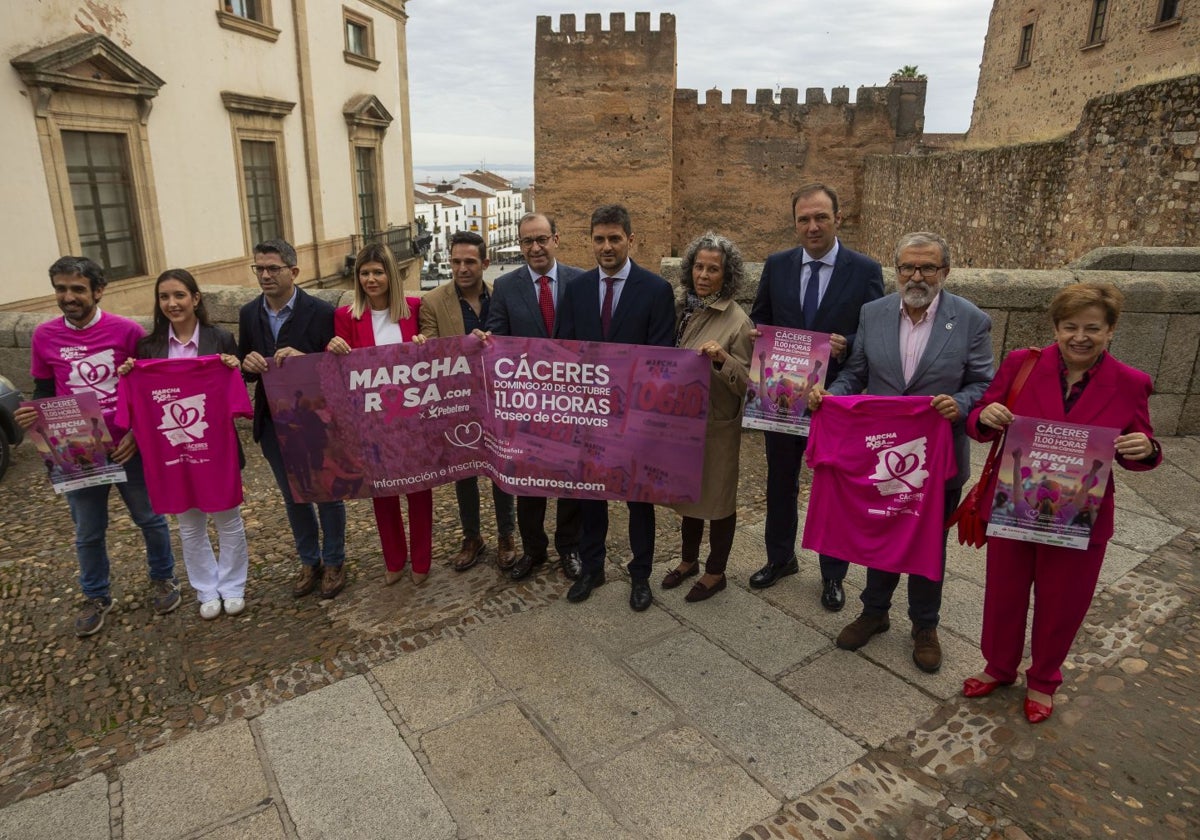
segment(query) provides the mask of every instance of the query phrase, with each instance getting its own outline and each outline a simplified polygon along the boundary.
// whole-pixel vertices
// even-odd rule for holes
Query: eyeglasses
[[[553,236],[540,236],[538,237],[530,237],[518,239],[519,245],[523,248],[529,248],[536,244],[541,247],[544,247],[552,240]]]
[[[264,265],[250,264],[249,269],[254,277],[258,277],[262,274],[265,273],[273,277],[277,276],[281,271],[292,268],[292,266],[286,265]]]
[[[931,279],[937,276],[939,272],[948,267],[944,265],[925,265],[917,266],[910,264],[903,264],[896,267],[897,273],[902,277],[909,278],[918,273],[925,279]]]

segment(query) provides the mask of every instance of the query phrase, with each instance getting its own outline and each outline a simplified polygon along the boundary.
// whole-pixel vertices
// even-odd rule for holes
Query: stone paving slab
[[[891,630],[876,636],[857,653],[882,666],[901,679],[934,696],[946,700],[960,695],[963,680],[981,670],[984,663],[976,640],[969,641],[943,628],[938,631],[943,654],[942,668],[934,675],[921,672],[912,661],[913,643],[910,634],[910,626],[905,618],[899,622],[893,619]],[[845,651],[835,651],[840,654],[853,655]]]
[[[752,590],[753,594],[817,630],[832,643],[844,626],[854,620],[861,610],[860,594],[865,586],[866,569],[852,564],[843,583],[846,600],[845,608],[839,612],[830,612],[820,605],[821,583],[816,556],[812,555],[813,568],[807,571],[802,568],[800,575],[787,577],[766,590]]]
[[[1110,586],[1131,572],[1139,565],[1146,560],[1149,555],[1110,541],[1105,553],[1104,560],[1100,571],[1098,587]]]
[[[939,629],[949,629],[966,639],[977,641],[981,638],[984,588],[971,581],[956,577],[947,577],[944,582]],[[912,624],[908,617],[906,579],[902,578],[893,598],[892,614],[893,630],[902,629],[905,635],[910,637]]]
[[[1137,497],[1150,510],[1137,509],[1141,514],[1160,519],[1168,516],[1171,521],[1191,529],[1200,529],[1200,476],[1185,469],[1200,464],[1200,455],[1193,455],[1193,460],[1179,465],[1167,462],[1150,471],[1137,472],[1121,471],[1122,483],[1135,492]],[[1116,504],[1126,506],[1123,487],[1117,487],[1115,497]],[[1190,447],[1188,443],[1179,443],[1190,439],[1174,438],[1166,445]]]
[[[689,840],[735,836],[747,824],[766,818],[778,810],[780,803],[725,754],[708,742],[698,730],[688,727],[659,734],[593,770],[594,775],[622,813],[626,814],[643,836],[660,840]]]
[[[493,840],[541,838],[615,838],[633,838],[596,797],[515,704],[506,702],[421,736],[422,751],[428,756],[432,773],[463,824],[461,830],[471,836]],[[390,836],[416,838],[427,834],[395,834]]]
[[[124,825],[127,836],[152,840],[166,840],[220,822],[226,817],[252,808],[268,797],[268,789],[249,724],[244,721],[236,721],[156,750],[123,768],[120,774],[124,807]]]
[[[818,658],[783,678],[779,684],[829,719],[837,721],[840,726],[866,741],[871,747],[878,747],[893,737],[907,734],[935,711],[940,702],[860,656],[848,655],[845,651],[835,650]]]
[[[455,823],[363,676],[355,676],[265,711],[259,719],[263,743],[300,840],[334,837],[362,837],[454,838],[457,833]]]
[[[1118,507],[1115,511],[1114,520],[1114,535],[1112,541],[1143,553],[1151,553],[1181,534],[1184,528],[1161,520],[1138,515]]]
[[[202,840],[285,840],[286,835],[278,812],[272,807],[202,835]]]
[[[97,774],[70,786],[19,802],[0,810],[0,837],[15,840],[105,840],[110,839],[109,818],[108,782],[103,774]]]
[[[690,633],[663,641],[630,657],[630,664],[648,681],[657,686],[693,724],[714,736],[743,767],[770,786],[773,794],[793,798],[827,778],[862,754],[863,749],[777,687],[696,633]]]
[[[560,602],[547,609],[516,616],[482,627],[464,637],[467,644],[505,688],[514,693],[554,734],[563,748],[580,764],[605,759],[673,720],[674,714],[655,693],[614,662],[591,641],[591,633],[579,623],[584,613],[606,609],[602,604],[591,601],[576,605]],[[625,605],[620,619],[634,623],[657,608],[636,616]],[[600,589],[620,589],[610,583]]]
[[[828,645],[829,639],[738,586],[732,586],[707,601],[694,604],[685,602],[684,596],[696,578],[691,578],[678,588],[668,591],[659,590],[662,599],[681,617],[698,628],[709,639],[724,647],[767,676],[776,677]]]
[[[552,607],[573,630],[586,633],[588,641],[611,656],[624,653],[656,640],[664,635],[679,631],[682,627],[675,618],[662,609],[651,609],[635,616],[628,607],[630,587],[618,574],[613,565],[609,564],[607,571],[608,582],[594,592],[586,602],[580,605],[571,604],[562,599]],[[662,574],[651,578],[652,594],[661,601],[662,590],[656,585]],[[557,642],[552,635],[541,639],[544,646],[554,646]]]
[[[503,697],[505,693],[480,661],[460,639],[440,641],[420,650],[399,657],[373,669],[373,673],[408,726],[415,731],[427,730]]]

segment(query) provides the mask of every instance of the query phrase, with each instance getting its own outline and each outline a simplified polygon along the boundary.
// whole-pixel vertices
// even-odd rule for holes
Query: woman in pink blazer
[[[347,354],[353,349],[406,342],[419,332],[418,323],[419,298],[404,296],[403,280],[391,251],[385,244],[369,244],[359,252],[354,266],[355,296],[353,305],[338,308],[335,313],[335,336],[325,349],[338,354]],[[373,506],[386,567],[384,583],[390,586],[401,578],[411,550],[411,575],[415,585],[423,584],[430,570],[432,547],[432,490],[408,493],[409,534],[406,540],[403,517],[398,496],[374,497]]]
[[[1053,298],[1049,312],[1054,325],[1055,343],[1044,349],[1010,411],[1003,400],[1030,350],[1015,350],[1006,357],[990,386],[968,418],[967,433],[980,442],[993,440],[1017,415],[1121,430],[1115,441],[1115,462],[1129,470],[1149,470],[1161,463],[1162,453],[1150,424],[1148,399],[1153,390],[1150,376],[1118,361],[1107,352],[1121,309],[1123,297],[1113,284],[1068,285]],[[987,667],[964,682],[963,695],[978,698],[1015,681],[1022,656],[1031,585],[1036,592],[1031,642],[1032,664],[1028,670],[1024,712],[1030,723],[1040,723],[1052,714],[1054,692],[1062,682],[1061,667],[1091,603],[1108,541],[1113,533],[1113,480],[1110,476],[1085,550],[1050,546],[989,536],[981,648]]]

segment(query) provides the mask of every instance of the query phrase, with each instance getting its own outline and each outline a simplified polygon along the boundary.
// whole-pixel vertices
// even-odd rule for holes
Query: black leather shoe
[[[509,570],[508,575],[511,580],[518,581],[523,579],[529,576],[535,567],[543,565],[546,561],[547,557],[534,557],[527,554],[522,554],[513,564]]]
[[[823,590],[820,600],[823,607],[827,610],[833,612],[837,612],[842,610],[845,604],[845,598],[842,581],[841,580],[823,579]]]
[[[606,582],[604,571],[601,569],[593,573],[582,572],[579,578],[569,589],[566,596],[568,601],[574,603],[581,602],[589,598],[593,590]]]
[[[574,581],[579,579],[582,572],[582,563],[578,551],[570,550],[560,554],[560,563],[563,574],[570,580]]]
[[[759,589],[771,587],[782,577],[797,574],[799,570],[797,560],[794,556],[789,562],[781,565],[776,565],[769,563],[753,574],[749,580],[749,585],[753,588]]]
[[[647,610],[652,605],[652,595],[650,586],[648,581],[643,580],[631,582],[630,606],[633,611],[639,612]]]

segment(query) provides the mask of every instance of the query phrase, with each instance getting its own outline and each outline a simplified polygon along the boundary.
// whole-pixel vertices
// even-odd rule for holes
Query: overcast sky
[[[680,88],[722,89],[726,103],[733,88],[747,88],[752,102],[756,88],[798,87],[802,101],[806,87],[849,86],[852,101],[859,86],[885,85],[892,71],[912,63],[928,76],[925,131],[962,132],[968,128],[991,3],[987,0],[870,0],[852,5],[820,0],[700,0],[627,8],[546,0],[494,0],[477,4],[456,0],[409,0],[407,31],[415,170],[420,179],[422,166],[457,164],[533,167],[533,74],[536,16],[551,15],[557,32],[561,13],[575,13],[580,30],[586,13],[601,13],[606,30],[610,11],[626,12],[626,27],[632,30],[635,11],[652,11],[652,29],[659,30],[659,12],[675,13],[677,33],[677,83]]]

